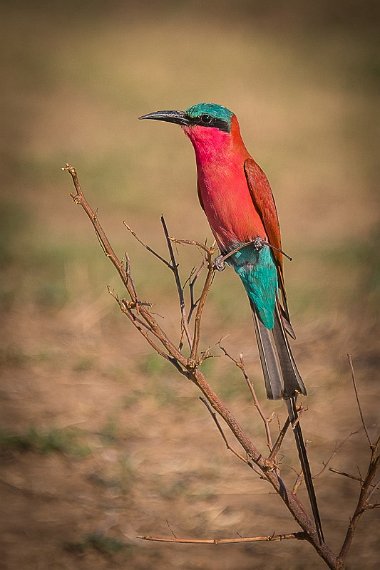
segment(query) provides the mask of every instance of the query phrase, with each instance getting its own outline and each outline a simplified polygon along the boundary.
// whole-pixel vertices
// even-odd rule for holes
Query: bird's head
[[[184,129],[197,128],[203,129],[207,128],[217,129],[229,133],[231,130],[232,119],[234,115],[230,110],[223,106],[211,103],[198,103],[184,111],[170,110],[158,111],[141,116],[140,119],[150,119],[175,123],[181,125]]]
[[[179,124],[183,129],[192,142],[196,151],[207,150],[207,154],[213,149],[216,153],[224,148],[230,147],[232,141],[236,141],[242,144],[238,123],[235,115],[230,110],[223,106],[212,103],[199,103],[189,107],[186,111],[170,110],[158,111],[141,116],[140,119],[149,119],[169,122]]]

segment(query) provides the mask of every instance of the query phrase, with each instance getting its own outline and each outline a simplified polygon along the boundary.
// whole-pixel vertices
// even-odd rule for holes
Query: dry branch
[[[305,532],[293,532],[295,533],[279,534],[274,534],[265,536],[245,537],[223,538],[206,539],[184,538],[174,536],[170,537],[146,536],[138,536],[137,538],[148,541],[172,543],[193,544],[213,545],[228,544],[255,543],[253,542],[270,542],[288,540],[307,540],[308,538]]]
[[[314,475],[314,479],[315,479],[321,476],[325,471],[333,459],[339,452],[347,441],[354,435],[358,433],[357,429],[356,431],[350,432],[341,442],[336,445],[333,451],[330,456],[327,460],[323,462],[323,466],[321,470],[316,474]],[[335,472],[332,468],[329,468],[330,471]]]
[[[367,502],[379,483],[373,483],[379,463],[379,439],[372,446],[362,413],[352,367],[353,381],[358,405],[363,425],[371,450],[371,457],[367,473],[363,480],[357,506],[349,525],[343,546],[338,558],[324,541],[320,542],[314,523],[309,516],[300,500],[289,490],[274,461],[289,425],[287,420],[273,446],[270,431],[270,420],[266,418],[245,369],[242,359],[233,361],[242,371],[253,398],[257,410],[265,426],[267,441],[270,453],[267,459],[243,429],[235,417],[214,391],[199,368],[199,364],[208,352],[199,352],[202,318],[207,297],[217,268],[212,260],[216,247],[189,240],[181,240],[170,238],[165,221],[161,220],[170,257],[170,263],[148,246],[127,226],[136,239],[152,254],[167,266],[173,272],[180,304],[181,324],[190,346],[190,357],[185,355],[168,336],[150,309],[150,304],[139,299],[131,273],[131,266],[127,252],[125,256],[125,264],[118,258],[98,219],[97,214],[87,201],[81,188],[75,168],[67,163],[64,169],[71,175],[75,190],[71,195],[75,203],[81,206],[91,222],[103,250],[116,269],[128,294],[128,299],[122,298],[110,291],[122,311],[136,329],[159,355],[167,360],[184,376],[194,383],[203,394],[202,400],[207,407],[227,447],[240,459],[251,467],[272,486],[302,530],[302,532],[248,538],[222,539],[181,539],[176,537],[168,538],[146,536],[141,538],[148,540],[213,544],[266,541],[278,541],[288,539],[307,540],[330,569],[338,569],[343,568],[359,519],[366,510],[378,508],[379,504]],[[190,289],[190,312],[186,311],[184,290],[178,270],[178,265],[171,242],[194,246],[201,250],[204,259],[201,265],[189,279]],[[221,427],[218,416],[224,421],[245,453],[246,457],[231,447]],[[195,300],[194,287],[204,265],[207,269],[199,297]],[[191,331],[191,318],[194,314],[194,320]]]
[[[350,365],[352,381],[354,389],[357,404],[362,424],[364,430],[370,447],[371,449],[372,445],[372,444],[364,418],[359,397],[356,383],[354,367],[353,366],[352,356],[348,353],[347,357]]]
[[[202,397],[200,397],[200,399],[204,405],[205,405],[209,412],[225,444],[227,449],[232,452],[235,456],[243,462],[249,465],[249,461],[231,447],[221,427],[216,414],[212,409],[210,405],[206,399]],[[260,477],[262,476],[259,472]]]
[[[223,352],[240,370],[248,387],[252,397],[255,406],[261,418],[264,425],[266,435],[267,445],[271,453],[273,447],[271,434],[270,427],[270,420],[266,416],[263,410],[259,400],[256,394],[253,384],[248,375],[246,371],[242,354],[240,355],[239,360],[237,360],[231,356],[223,346],[219,343],[220,348]]]

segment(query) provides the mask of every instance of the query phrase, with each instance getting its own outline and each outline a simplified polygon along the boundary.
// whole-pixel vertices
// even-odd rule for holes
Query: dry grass
[[[285,248],[295,259],[286,269],[291,307],[298,336],[295,350],[310,393],[304,423],[315,471],[338,442],[359,426],[345,353],[353,354],[362,401],[371,430],[377,422],[375,371],[379,360],[377,321],[379,277],[375,167],[376,55],[368,32],[327,25],[316,28],[289,27],[287,19],[259,20],[208,14],[199,19],[194,3],[152,15],[116,5],[105,14],[98,3],[94,9],[84,5],[80,12],[1,7],[1,56],[3,60],[3,87],[0,94],[2,181],[0,240],[2,321],[0,363],[1,381],[1,498],[3,515],[0,530],[6,568],[151,568],[221,569],[322,567],[307,544],[256,545],[213,548],[143,544],[134,539],[138,534],[169,533],[165,519],[179,535],[232,536],[295,530],[276,498],[226,451],[194,389],[154,357],[118,313],[104,285],[119,286],[80,211],[66,198],[71,183],[58,169],[68,159],[78,168],[81,178],[120,252],[127,247],[134,261],[137,282],[173,331],[178,323],[170,277],[130,237],[121,223],[124,218],[148,241],[164,251],[158,216],[164,211],[172,234],[192,240],[211,235],[197,202],[192,149],[177,128],[137,122],[136,116],[164,107],[184,108],[199,100],[214,100],[232,107],[239,116],[247,145],[268,173],[275,191],[282,223]],[[243,354],[260,392],[262,383],[243,289],[229,270],[217,277],[208,305],[203,344],[212,344],[227,333],[230,352]],[[327,473],[316,483],[328,537],[337,545],[353,507],[355,483]],[[232,366],[219,357],[209,362],[208,376],[254,436],[265,442],[243,383]],[[353,564],[367,569],[376,568],[376,534],[365,532],[365,523],[375,525],[376,512],[371,512],[359,532],[352,557]],[[349,441],[333,464],[340,469],[364,468],[364,439],[360,433]],[[289,439],[288,477],[295,461]],[[268,414],[282,405],[267,403]],[[191,266],[192,254],[184,253],[184,262]]]

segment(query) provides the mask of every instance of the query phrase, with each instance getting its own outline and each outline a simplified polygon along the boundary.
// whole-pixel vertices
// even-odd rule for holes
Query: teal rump
[[[275,319],[275,309],[278,284],[277,268],[270,248],[267,246],[262,247],[259,251],[253,247],[248,246],[232,255],[230,263],[236,272],[240,276],[250,300],[255,308],[258,316],[265,327],[270,330],[274,329]]]

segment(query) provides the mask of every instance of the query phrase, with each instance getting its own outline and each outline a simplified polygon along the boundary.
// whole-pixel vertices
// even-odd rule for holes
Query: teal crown
[[[211,103],[199,103],[194,105],[186,110],[186,115],[194,119],[195,119],[204,115],[208,115],[216,119],[224,121],[230,126],[233,114],[230,110],[223,106],[217,104]]]

